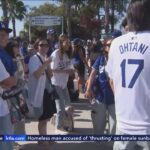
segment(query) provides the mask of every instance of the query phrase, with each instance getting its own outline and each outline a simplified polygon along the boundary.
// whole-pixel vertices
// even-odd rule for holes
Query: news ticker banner
[[[0,135],[0,141],[5,141],[9,142],[18,141],[150,141],[150,135]]]

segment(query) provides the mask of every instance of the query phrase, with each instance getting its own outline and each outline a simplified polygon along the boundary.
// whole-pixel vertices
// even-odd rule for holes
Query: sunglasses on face
[[[50,46],[47,44],[39,44],[40,47],[46,47],[46,48]]]

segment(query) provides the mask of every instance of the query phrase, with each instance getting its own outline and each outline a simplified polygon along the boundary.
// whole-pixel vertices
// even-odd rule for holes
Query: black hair
[[[14,43],[17,43],[19,47],[19,44],[17,40],[15,39],[10,39],[10,40],[5,48],[5,49],[9,55],[13,58],[15,58],[16,57],[14,53],[13,49],[16,44]]]
[[[149,19],[150,13],[150,0],[133,0],[129,5],[128,9],[127,20],[129,28],[129,31],[136,31],[136,32],[140,31],[149,30],[150,28],[150,17]]]

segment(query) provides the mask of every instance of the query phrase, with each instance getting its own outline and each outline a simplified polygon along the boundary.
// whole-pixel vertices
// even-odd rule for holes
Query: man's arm
[[[7,89],[12,87],[16,85],[17,84],[17,80],[13,77],[11,76],[9,77],[4,80],[0,82],[0,86],[5,89]]]
[[[92,98],[91,91],[92,84],[97,72],[95,69],[92,69],[91,73],[90,74],[89,78],[87,82],[87,88],[85,93],[85,97],[89,99],[91,99]]]

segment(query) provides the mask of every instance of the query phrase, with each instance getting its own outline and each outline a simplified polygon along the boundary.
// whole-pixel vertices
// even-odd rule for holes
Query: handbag
[[[11,98],[8,100],[7,101],[9,108],[11,119],[12,124],[14,124],[23,120],[24,120],[29,111],[28,107],[24,98],[22,94],[19,95],[18,95],[15,97]]]
[[[19,85],[19,84],[3,92],[1,95],[2,99],[7,101],[8,105],[11,118],[12,125],[13,124],[14,124],[25,119],[26,116],[29,111],[26,101],[23,96],[22,93],[24,87],[23,84]]]
[[[46,80],[46,87],[45,87],[49,94],[53,93],[54,91],[54,85],[52,85],[51,80],[50,81],[47,77]]]

